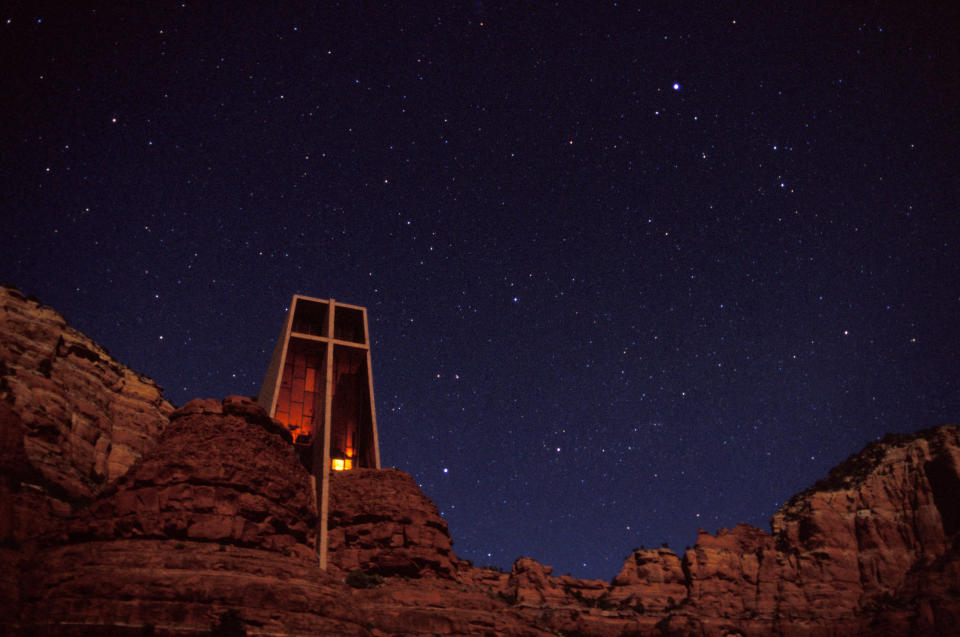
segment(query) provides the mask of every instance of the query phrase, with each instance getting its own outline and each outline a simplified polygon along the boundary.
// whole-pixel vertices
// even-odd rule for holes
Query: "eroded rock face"
[[[876,608],[899,604],[907,608],[916,629],[927,624],[956,626],[960,616],[960,589],[950,599],[932,600],[924,593],[927,583],[939,580],[938,570],[956,565],[959,539],[956,520],[960,517],[960,430],[952,425],[908,435],[891,436],[871,445],[831,471],[830,475],[807,491],[791,499],[772,519],[773,534],[782,553],[780,610],[783,615],[814,607],[825,624],[850,625],[850,613],[872,617]]]
[[[959,566],[956,530],[950,535],[954,501],[934,493],[952,483],[960,442],[956,427],[943,427],[867,449],[878,457],[855,458],[824,482],[789,502],[774,520],[773,534],[744,524],[712,535],[704,531],[682,559],[667,549],[636,551],[611,583],[553,576],[552,569],[526,557],[517,560],[509,574],[473,567],[455,557],[445,525],[409,475],[394,470],[335,473],[331,488],[331,570],[320,571],[314,549],[316,512],[310,475],[300,467],[290,442],[251,400],[233,397],[225,401],[194,401],[175,412],[156,449],[65,526],[59,543],[37,553],[38,572],[25,579],[27,594],[18,601],[24,628],[59,635],[57,626],[79,622],[97,627],[154,625],[158,633],[209,628],[223,609],[234,609],[250,629],[292,634],[448,634],[547,635],[559,632],[595,635],[901,635],[954,634],[960,618]],[[877,544],[878,531],[858,509],[869,496],[875,509],[891,511],[888,545]],[[357,569],[388,576],[383,584],[355,591],[344,582],[346,573]],[[890,573],[888,560],[904,569],[893,579],[871,579],[863,574]],[[897,513],[894,504],[900,496],[911,498]]]
[[[331,473],[329,505],[329,564],[346,571],[361,570],[382,574],[418,577],[426,574],[453,578],[461,564],[452,551],[452,543],[447,526],[436,507],[422,492],[409,474],[393,469],[358,469]]]
[[[679,561],[668,551],[634,553],[615,580],[613,597],[653,601],[670,589],[674,603],[666,608],[645,605],[646,609],[695,620],[704,634],[722,634],[729,630],[765,634],[952,634],[960,621],[960,579],[949,579],[960,570],[957,524],[960,496],[960,431],[956,426],[945,426],[906,436],[891,436],[871,446],[831,471],[830,476],[792,499],[772,519],[772,534],[744,524],[711,535],[701,530],[697,543]]]
[[[69,327],[60,314],[12,288],[0,286],[0,477],[0,614],[9,618],[20,597],[20,564],[29,560],[38,539],[51,532],[113,480],[125,473],[144,453],[152,449],[173,408],[163,397],[157,384],[113,360],[105,350],[83,334]]]
[[[162,390],[153,382],[117,362],[101,347],[84,335],[68,326],[60,314],[10,288],[0,286],[0,400],[8,404],[21,425],[24,451],[31,465],[40,471],[45,483],[39,486],[70,499],[90,499],[106,483],[124,474],[155,442],[173,408],[162,396]]]
[[[299,465],[292,446],[261,408],[248,398],[230,397],[223,402],[195,401],[174,412],[158,443],[135,468],[102,493],[97,500],[67,523],[59,542],[39,552],[34,559],[42,566],[25,579],[31,594],[24,601],[21,624],[25,629],[56,634],[60,623],[79,623],[97,626],[154,624],[158,628],[177,626],[178,630],[206,631],[216,621],[218,610],[237,609],[247,623],[275,633],[292,630],[362,634],[361,620],[344,600],[345,589],[335,578],[319,570],[315,547],[316,507],[310,475]]]
[[[634,551],[610,585],[552,576],[551,569],[526,558],[517,560],[507,582],[492,583],[531,620],[541,626],[604,635],[631,632],[638,634],[751,635],[909,635],[958,634],[960,627],[960,428],[945,426],[911,435],[892,436],[872,445],[832,471],[829,477],[792,499],[772,520],[772,533],[744,524],[712,534],[701,530],[696,544],[681,558],[668,549]]]
[[[646,550],[637,550],[627,559],[621,571],[612,581],[611,598],[621,606],[627,606],[642,614],[650,612],[663,613],[675,608],[679,602],[688,597],[687,580],[678,556],[667,548]]]
[[[311,478],[299,465],[291,445],[282,437],[282,428],[275,427],[261,407],[248,398],[230,397],[218,413],[196,411],[194,401],[173,413],[158,445],[133,470],[108,488],[100,498],[67,525],[67,534],[72,542],[101,541],[138,538],[177,539],[252,547],[301,555],[306,559],[315,559],[316,506]],[[230,405],[246,405],[250,411],[241,415],[230,414]]]

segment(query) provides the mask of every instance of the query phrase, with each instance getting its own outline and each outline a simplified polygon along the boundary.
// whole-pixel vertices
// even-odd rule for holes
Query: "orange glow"
[[[331,461],[333,470],[338,471],[348,470],[352,469],[352,459],[334,458]]]
[[[312,436],[317,426],[318,416],[317,401],[321,394],[321,355],[317,352],[292,345],[283,370],[275,413],[275,417],[286,425],[296,440],[299,435]]]

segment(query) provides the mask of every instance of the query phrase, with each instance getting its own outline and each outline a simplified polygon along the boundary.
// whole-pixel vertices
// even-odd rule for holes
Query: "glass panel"
[[[341,340],[364,344],[366,341],[364,330],[364,314],[362,310],[347,307],[335,306],[335,315],[334,320],[335,332],[334,338]]]
[[[372,441],[372,422],[370,414],[369,394],[366,350],[341,345],[334,348],[334,366],[331,433],[330,440],[330,457],[342,460],[344,469],[374,466],[373,458],[366,458],[364,452]]]
[[[275,413],[275,417],[282,422],[293,435],[295,442],[302,444],[309,444],[323,423],[322,415],[324,406],[322,400],[325,382],[325,360],[326,344],[292,338],[289,344]]]
[[[297,299],[292,327],[292,332],[327,337],[329,332],[328,325],[328,303]]]

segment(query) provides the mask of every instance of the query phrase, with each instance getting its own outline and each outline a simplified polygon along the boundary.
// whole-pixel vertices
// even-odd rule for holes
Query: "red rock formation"
[[[646,634],[726,635],[731,634],[824,635],[960,635],[960,429],[946,426],[909,435],[888,436],[834,469],[829,477],[792,499],[772,520],[772,534],[744,524],[712,535],[702,530],[696,544],[681,559],[668,549],[634,551],[620,573],[600,596],[579,594],[570,583],[551,576],[550,569],[525,559],[516,562],[507,591],[516,591],[517,603],[554,611],[554,623],[543,613],[537,619],[540,625],[555,626],[556,613],[568,613],[573,597],[581,612],[577,617],[566,615],[564,626],[599,634],[616,634],[616,629]],[[596,607],[606,611],[596,617]]]
[[[436,507],[418,488],[409,474],[393,469],[360,469],[351,471],[332,472],[330,486],[328,559],[331,564],[345,571],[360,570],[382,574],[419,577],[426,572],[453,578],[461,562],[454,556],[446,522],[441,518]]]
[[[87,625],[91,634],[106,626],[155,625],[157,630],[202,631],[209,629],[221,611],[236,609],[247,624],[272,632],[293,631],[362,634],[361,618],[352,612],[340,582],[319,570],[315,546],[316,506],[311,477],[300,465],[283,429],[267,418],[263,409],[248,399],[232,397],[223,402],[195,400],[174,412],[154,451],[69,522],[59,542],[39,552],[35,559],[44,566],[27,579],[26,588],[32,592],[24,604],[21,626],[32,631],[56,633],[65,624]]]
[[[265,411],[248,398],[230,397],[221,404],[213,401],[192,401],[173,413],[156,449],[66,527],[71,542],[151,538],[216,542],[298,554],[306,559],[314,559],[316,508],[311,478],[298,464],[293,448],[285,439],[290,435],[266,417]],[[262,418],[244,417],[247,411]]]
[[[156,449],[67,523],[59,537],[34,555],[36,566],[24,579],[19,625],[7,627],[24,633],[100,635],[106,632],[153,630],[155,634],[199,633],[209,629],[225,611],[235,612],[250,633],[363,635],[438,634],[552,635],[533,627],[529,618],[491,590],[455,581],[455,567],[467,568],[449,550],[451,541],[433,505],[423,496],[409,475],[394,470],[359,472],[337,477],[339,504],[331,508],[345,525],[337,528],[356,537],[340,546],[365,556],[368,569],[395,575],[369,589],[348,587],[343,570],[320,571],[314,545],[317,514],[311,477],[300,465],[285,433],[254,402],[235,396],[224,401],[196,400],[173,413]],[[371,496],[347,501],[346,494]],[[388,494],[391,500],[371,499]]]
[[[870,446],[831,471],[829,476],[793,499],[772,519],[773,533],[783,556],[780,615],[816,611],[815,625],[855,625],[849,618],[851,614],[872,619],[874,609],[899,604],[910,607],[911,622],[957,626],[960,619],[960,600],[957,594],[934,605],[924,600],[921,591],[929,580],[938,581],[937,570],[957,561],[960,510],[960,431],[955,427],[940,427],[915,434],[890,436]]]
[[[686,577],[681,566],[681,561],[671,550],[662,548],[650,550],[637,550],[626,561],[621,571],[613,580],[612,597],[622,605],[627,605],[641,612],[663,612],[674,607],[688,596]]]
[[[634,551],[612,583],[553,576],[551,568],[521,557],[509,573],[475,568],[455,556],[445,523],[408,474],[394,470],[337,472],[330,485],[330,571],[319,570],[315,548],[317,511],[313,480],[297,461],[287,432],[249,399],[195,400],[173,413],[153,384],[113,361],[95,344],[66,326],[57,314],[11,290],[3,290],[0,355],[0,633],[66,635],[201,633],[209,629],[225,611],[232,611],[251,634],[423,635],[737,635],[960,635],[960,429],[950,426],[883,439],[834,469],[828,477],[794,498],[773,517],[770,533],[745,525],[701,536],[681,558],[667,549]]]
[[[695,546],[683,558],[684,581],[689,593],[674,614],[698,619],[705,634],[722,634],[726,630],[783,634],[927,634],[932,628],[949,635],[960,619],[960,580],[950,578],[958,569],[960,500],[960,430],[950,425],[910,435],[889,436],[832,470],[829,477],[789,501],[772,519],[772,535],[744,524],[713,536],[702,531]],[[634,566],[629,562],[614,584],[626,583]],[[652,586],[661,576],[643,578],[642,585]],[[638,585],[627,583],[626,590]]]
[[[162,398],[161,391],[154,383],[113,360],[106,351],[89,338],[66,325],[62,315],[11,288],[0,286],[0,465],[0,614],[9,617],[7,603],[18,604],[20,563],[30,558],[36,538],[50,531],[101,490],[107,483],[126,472],[142,454],[152,448],[173,407]]]
[[[8,403],[22,424],[24,433],[23,446],[30,463],[39,470],[50,487],[72,498],[90,498],[106,483],[125,473],[142,454],[153,447],[156,437],[173,408],[161,395],[161,389],[151,381],[113,360],[106,351],[86,336],[69,327],[61,315],[12,289],[0,286],[0,399]]]

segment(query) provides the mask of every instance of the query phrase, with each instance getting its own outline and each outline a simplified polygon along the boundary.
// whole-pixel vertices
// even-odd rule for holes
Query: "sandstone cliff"
[[[36,539],[58,525],[97,495],[106,484],[127,472],[146,451],[151,450],[173,407],[163,399],[161,390],[155,383],[113,360],[105,350],[83,334],[69,327],[60,314],[11,288],[0,286],[0,587],[6,593],[0,599],[0,613],[7,614],[19,595],[17,562],[31,551]]]
[[[770,533],[744,524],[712,535],[704,531],[682,557],[667,549],[635,551],[612,582],[553,576],[551,568],[522,557],[509,573],[476,568],[455,556],[445,522],[408,474],[394,470],[361,470],[334,474],[331,488],[328,572],[318,569],[316,496],[311,476],[298,464],[287,433],[250,399],[194,400],[174,412],[153,383],[120,365],[92,341],[68,327],[59,315],[13,290],[0,289],[0,569],[0,633],[58,635],[208,634],[214,628],[258,634],[335,635],[960,635],[960,429],[950,426],[885,438],[834,469],[825,479],[790,500],[772,519]]]
[[[57,491],[67,499],[90,499],[106,483],[124,474],[152,446],[173,407],[162,398],[162,391],[155,383],[117,362],[99,345],[67,325],[63,317],[52,309],[25,297],[16,290],[0,286],[0,396],[23,428],[23,448],[30,463],[43,477],[45,489]]]

